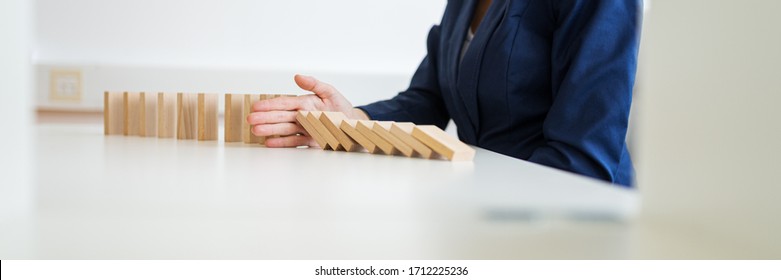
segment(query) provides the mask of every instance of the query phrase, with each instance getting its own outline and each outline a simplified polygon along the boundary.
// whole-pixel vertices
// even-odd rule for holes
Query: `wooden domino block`
[[[265,139],[264,137],[257,136],[252,133],[252,126],[247,122],[247,118],[252,111],[251,109],[253,104],[261,99],[265,95],[251,94],[247,94],[243,96],[243,113],[244,117],[242,121],[242,127],[243,131],[242,136],[243,142],[248,144],[253,143],[263,144]]]
[[[297,122],[306,130],[307,134],[315,140],[322,150],[328,149],[332,149],[328,143],[310,123],[308,119],[309,111],[298,111],[296,118]]]
[[[472,160],[475,154],[475,150],[457,139],[448,134],[436,126],[430,125],[421,125],[413,128],[412,136],[449,160],[454,161],[462,160],[467,161]]]
[[[123,93],[113,93],[106,91],[104,93],[104,134],[109,135],[124,134],[124,98]]]
[[[388,155],[392,155],[398,153],[398,150],[390,143],[375,133],[372,129],[374,125],[375,121],[358,120],[356,126],[356,130],[362,134],[377,146],[384,154]]]
[[[160,138],[171,138],[176,135],[177,127],[177,95],[170,93],[165,93],[162,92],[158,93],[157,106],[158,111],[157,116],[157,136]]]
[[[412,131],[415,126],[413,123],[406,122],[402,123],[393,123],[391,126],[390,133],[403,142],[413,148],[416,154],[424,158],[429,159],[434,155],[433,150],[431,149],[421,142],[413,137],[412,136]]]
[[[197,96],[193,94],[183,93],[177,93],[177,139],[196,139],[197,129]]]
[[[382,151],[374,143],[356,129],[357,124],[357,120],[344,119],[340,124],[340,128],[343,132],[349,136],[364,148],[370,153],[378,153]]]
[[[392,127],[393,122],[385,121],[378,121],[373,124],[372,131],[374,132],[381,138],[385,140],[389,143],[404,156],[411,157],[413,156],[414,150],[408,145],[390,133],[391,125]]]
[[[320,121],[332,135],[333,135],[346,151],[356,151],[359,147],[356,142],[340,129],[341,122],[348,118],[345,114],[341,112],[322,112],[319,119]]]
[[[124,135],[129,136],[136,136],[140,135],[140,125],[141,119],[140,112],[141,114],[140,105],[140,93],[136,92],[123,92],[124,112]]]
[[[246,122],[243,111],[243,96],[239,94],[225,94],[225,101],[224,124],[224,142],[239,142],[243,141],[243,136],[242,123]]]
[[[217,140],[218,136],[218,96],[215,94],[210,94],[198,93],[198,109],[197,113],[198,129],[198,141],[204,141]]]
[[[158,131],[157,126],[158,122],[157,118],[158,114],[157,103],[158,105],[158,98],[150,94],[144,93],[146,92],[141,92],[140,97],[141,110],[140,117],[141,115],[140,127],[140,136],[147,137],[155,137]]]
[[[335,136],[330,133],[320,120],[320,117],[322,112],[318,111],[310,111],[308,115],[306,116],[309,123],[317,132],[328,144],[332,149],[336,151],[340,150],[344,150],[344,148],[335,137]]]

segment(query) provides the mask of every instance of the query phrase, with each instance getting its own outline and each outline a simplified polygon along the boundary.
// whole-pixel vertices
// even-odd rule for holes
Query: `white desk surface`
[[[0,203],[14,203],[19,210],[3,217],[0,239],[0,258],[131,259],[455,259],[546,258],[628,258],[628,223],[625,218],[632,215],[637,203],[635,193],[608,184],[479,149],[473,162],[456,162],[306,149],[272,149],[247,144],[102,135],[102,125],[37,125],[35,136],[35,187],[18,190],[16,196],[0,198]]]

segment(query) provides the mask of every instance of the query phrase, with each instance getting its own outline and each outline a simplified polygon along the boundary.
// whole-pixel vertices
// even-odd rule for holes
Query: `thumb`
[[[314,78],[314,77],[297,74],[294,78],[295,82],[301,89],[312,92],[322,99],[330,99],[335,95],[339,95],[339,93],[334,87],[329,84],[320,81]]]

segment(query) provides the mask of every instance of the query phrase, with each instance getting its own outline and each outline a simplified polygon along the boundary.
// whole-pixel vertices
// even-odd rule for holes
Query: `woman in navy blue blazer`
[[[518,158],[627,186],[632,184],[634,172],[625,141],[638,55],[642,7],[641,0],[467,0],[448,2],[441,24],[430,29],[428,40],[428,53],[417,70],[407,90],[390,99],[355,108],[334,87],[310,77],[297,75],[294,80],[302,89],[313,91],[312,95],[267,100],[256,103],[248,119],[256,135],[291,135],[286,137],[267,139],[267,147],[280,147],[316,145],[295,122],[295,110],[341,111],[354,118],[414,122],[418,124],[435,124],[443,129],[452,118],[458,129],[458,137],[466,143]]]

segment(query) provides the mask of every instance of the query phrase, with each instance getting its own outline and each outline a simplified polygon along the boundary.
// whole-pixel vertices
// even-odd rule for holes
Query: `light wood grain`
[[[140,93],[136,92],[123,92],[124,104],[124,135],[129,136],[136,136],[140,135],[141,110],[140,97]]]
[[[208,94],[200,93],[198,96],[198,141],[213,141],[218,139],[218,96],[215,94]]]
[[[340,150],[344,150],[344,148],[339,142],[328,130],[323,124],[320,120],[321,112],[319,111],[310,111],[308,115],[307,114],[307,119],[309,123],[317,132],[328,144],[332,149],[336,151]]]
[[[157,118],[157,134],[158,138],[171,138],[175,137],[177,129],[177,96],[172,93],[168,93],[158,92],[157,109],[158,109]]]
[[[322,112],[319,119],[320,121],[337,140],[342,146],[346,151],[357,151],[360,147],[353,139],[340,129],[341,122],[348,118],[345,114],[341,112]]]
[[[398,153],[397,149],[393,147],[393,145],[375,133],[372,129],[374,125],[375,121],[358,120],[356,126],[356,130],[362,134],[377,146],[384,154],[389,155],[393,155]]]
[[[252,111],[252,107],[255,102],[257,102],[266,95],[256,94],[245,94],[243,97],[243,107],[244,117],[242,123],[243,135],[243,142],[249,144],[264,144],[265,138],[256,135],[252,133],[252,126],[247,122],[247,118]]]
[[[316,141],[320,148],[324,150],[331,149],[328,143],[310,123],[308,119],[309,111],[298,111],[296,118],[297,122],[303,127],[307,134],[311,137]]]
[[[354,140],[368,152],[373,154],[382,152],[373,142],[361,133],[356,129],[357,124],[357,120],[345,119],[340,123],[340,129]]]
[[[406,122],[398,123],[398,122],[391,125],[390,133],[403,142],[413,148],[416,155],[426,159],[432,158],[435,154],[432,149],[413,137],[412,136],[412,131],[415,126],[413,123]]]
[[[104,135],[119,135],[124,134],[124,120],[125,116],[124,111],[124,97],[123,93],[104,91]]]
[[[195,94],[183,93],[178,93],[177,96],[177,139],[196,139],[197,135],[197,97]]]
[[[239,94],[225,94],[224,128],[224,142],[243,142],[243,136],[242,123],[246,121],[242,119],[244,117],[243,108],[243,96]]]
[[[372,131],[374,132],[380,137],[385,140],[389,143],[404,156],[411,157],[413,156],[414,150],[408,145],[390,133],[391,125],[392,127],[393,122],[383,121],[378,121],[373,124]]]
[[[141,92],[140,95],[141,112],[140,115],[141,119],[140,124],[140,136],[145,137],[155,137],[157,134],[157,126],[158,122],[157,118],[158,112],[157,106],[158,102],[158,97],[151,94],[145,92]]]
[[[469,161],[473,159],[475,152],[475,150],[442,130],[439,127],[431,125],[421,125],[413,128],[412,136],[449,160],[454,161]]]

